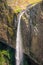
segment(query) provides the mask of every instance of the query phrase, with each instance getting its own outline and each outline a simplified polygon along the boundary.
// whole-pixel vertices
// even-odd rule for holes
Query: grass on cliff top
[[[10,0],[12,1],[7,1],[8,5],[12,8],[15,13],[17,13],[25,9],[26,9],[27,6],[31,4],[34,4],[32,6],[37,3],[41,2],[43,0]]]

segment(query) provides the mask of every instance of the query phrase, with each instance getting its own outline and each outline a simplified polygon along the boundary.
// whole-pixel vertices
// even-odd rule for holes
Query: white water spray
[[[20,25],[21,16],[23,15],[24,11],[20,13],[18,17],[18,23],[17,32],[16,45],[16,65],[18,65],[22,64],[23,55],[23,51],[22,40],[21,32]]]

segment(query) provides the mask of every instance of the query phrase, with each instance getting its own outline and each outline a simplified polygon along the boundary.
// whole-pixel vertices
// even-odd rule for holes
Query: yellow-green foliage
[[[14,33],[13,28],[9,27],[8,26],[4,24],[4,28],[9,30],[8,31],[8,32],[11,37],[13,37]]]
[[[8,5],[13,9],[15,13],[17,13],[21,11],[22,10],[26,9],[27,6],[34,3],[35,4],[40,2],[41,1],[43,0],[10,0],[12,1],[8,0],[7,1]]]
[[[13,28],[14,27],[13,24],[13,17],[14,13],[13,10],[10,9],[6,1],[6,0],[4,2],[0,2],[0,6],[1,12],[0,10],[1,17],[0,18],[1,20],[0,21],[3,23],[0,23],[0,28],[4,28],[2,29],[7,30],[10,36],[13,37],[14,33]]]
[[[8,31],[10,36],[13,37],[14,33],[13,29],[9,27],[8,26]]]
[[[5,59],[4,59],[2,51],[0,49],[0,65],[5,65]]]
[[[5,65],[6,64],[6,65],[8,64],[8,65],[14,65],[14,51],[10,48],[9,49],[2,49],[3,48],[3,46],[2,47],[0,46],[0,65]],[[0,44],[1,45],[1,44]]]
[[[18,6],[14,7],[16,8],[14,11],[14,13],[17,13],[21,11],[22,9]]]

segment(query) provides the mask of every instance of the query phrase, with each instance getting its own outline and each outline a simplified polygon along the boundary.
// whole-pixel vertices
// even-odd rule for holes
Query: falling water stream
[[[20,26],[21,18],[23,14],[26,12],[26,10],[23,11],[18,15],[18,27],[17,27],[17,37],[16,37],[16,65],[23,65],[23,62],[22,61],[23,61],[23,45],[22,44],[21,26]],[[29,10],[29,8],[32,8],[34,5],[31,4],[31,5],[28,6],[29,8],[26,9]],[[30,24],[32,24],[32,22],[30,21]],[[37,5],[35,4],[35,5]]]
[[[23,50],[22,41],[21,29],[20,26],[21,28],[20,24],[21,16],[23,15],[24,11],[22,12],[18,15],[18,23],[17,32],[16,45],[16,65],[22,65],[23,54]]]

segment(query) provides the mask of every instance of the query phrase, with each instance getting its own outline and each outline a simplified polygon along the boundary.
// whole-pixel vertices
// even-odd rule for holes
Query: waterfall
[[[17,32],[16,45],[16,65],[22,65],[23,54],[23,50],[22,41],[21,30],[20,26],[21,28],[20,24],[21,16],[23,15],[24,11],[22,12],[18,15],[18,23]]]
[[[26,10],[22,11],[18,16],[18,24],[17,31],[16,44],[16,65],[22,65],[23,55],[23,51],[22,40],[21,29],[20,26],[21,28],[20,24],[21,20],[20,22],[21,18],[21,17],[25,12],[26,14],[26,11],[33,7],[33,6],[37,4],[38,3],[35,4],[34,2],[34,5],[32,4],[28,6]],[[31,27],[31,23],[32,23],[30,20],[30,25]]]

